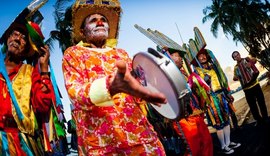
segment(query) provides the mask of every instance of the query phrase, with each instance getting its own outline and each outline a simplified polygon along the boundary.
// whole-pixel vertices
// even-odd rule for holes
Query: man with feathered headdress
[[[25,19],[16,19],[4,33],[0,39],[0,43],[4,45],[0,54],[0,86],[1,90],[0,99],[1,108],[0,117],[0,148],[1,146],[0,155],[30,155],[44,155],[44,150],[38,136],[37,123],[35,114],[41,115],[47,113],[51,104],[52,86],[49,76],[48,67],[48,63],[50,54],[47,46],[44,46],[43,41],[44,37],[38,25]],[[31,64],[25,64],[26,60]]]
[[[206,116],[209,124],[217,130],[217,135],[220,142],[221,147],[221,151],[225,154],[230,154],[234,153],[234,149],[238,148],[242,144],[231,141],[230,132],[230,113],[233,113],[234,109],[232,103],[234,99],[230,93],[230,90],[228,85],[227,78],[214,55],[211,50],[205,49],[201,49],[191,63],[195,66],[198,73],[205,81],[211,88],[211,99],[212,103],[208,105]],[[197,62],[194,60],[197,59]]]

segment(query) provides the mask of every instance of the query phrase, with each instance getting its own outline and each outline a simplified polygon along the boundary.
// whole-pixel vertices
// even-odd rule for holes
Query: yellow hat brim
[[[109,27],[110,27],[108,39],[117,39],[118,35],[119,25],[120,23],[121,9],[120,5],[114,6],[103,4],[98,4],[100,5],[94,4],[82,4],[78,5],[74,4],[72,10],[72,23],[73,27],[72,36],[73,43],[75,44],[83,40],[83,36],[81,34],[80,29],[83,22],[87,16],[94,14],[100,14],[106,17],[108,21]]]

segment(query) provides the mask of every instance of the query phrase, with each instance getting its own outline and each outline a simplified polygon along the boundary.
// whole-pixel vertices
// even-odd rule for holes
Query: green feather
[[[28,31],[29,35],[30,38],[37,48],[40,49],[40,47],[44,46],[44,42],[43,40],[35,29],[28,23],[26,23],[26,27]]]

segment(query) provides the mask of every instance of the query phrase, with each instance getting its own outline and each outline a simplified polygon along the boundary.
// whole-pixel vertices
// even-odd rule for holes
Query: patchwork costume
[[[49,56],[45,54],[47,50],[41,50],[41,46],[46,49],[43,41],[44,37],[38,24],[27,20],[29,18],[24,9],[15,19],[4,33],[0,39],[0,43],[3,44],[2,50],[0,53],[0,107],[2,111],[0,113],[0,155],[36,156],[45,155],[45,152],[52,152],[53,144],[57,141],[59,141],[59,135],[65,135],[65,131],[57,126],[57,122],[62,121],[58,118],[54,120],[53,116],[61,116],[61,109],[58,107],[60,103],[57,95],[55,84],[50,80],[55,76],[50,77],[50,72],[42,72],[41,66],[46,69],[47,61]],[[39,57],[44,56],[45,61],[41,63]],[[19,56],[13,56],[17,49]],[[33,9],[36,11],[42,5],[40,5]],[[36,12],[30,12],[31,15]],[[46,123],[48,124],[46,128]]]
[[[210,50],[205,50],[206,53],[212,58],[216,61],[212,64],[209,63],[209,68],[207,69],[197,67],[196,70],[200,76],[204,79],[207,76],[211,77],[210,81],[211,91],[211,104],[208,105],[207,112],[207,119],[209,124],[218,130],[230,124],[230,114],[229,107],[231,107],[231,109],[235,111],[234,106],[233,108],[232,103],[229,103],[228,100],[227,94],[229,94],[229,91],[227,79],[219,64],[216,60],[213,54]]]
[[[0,118],[1,146],[0,155],[38,155],[42,155],[44,154],[42,142],[41,138],[38,134],[39,131],[36,119],[35,113],[39,113],[41,115],[47,112],[51,103],[51,97],[52,95],[51,90],[43,91],[42,92],[40,88],[44,85],[51,87],[51,83],[49,79],[41,77],[37,69],[25,64],[21,64],[15,68],[8,76],[12,83],[12,87],[19,107],[17,108],[14,107],[6,82],[2,74],[0,83],[1,89],[0,99],[1,107]],[[16,112],[16,108],[22,111],[23,119],[21,120]]]
[[[33,33],[38,36],[34,36],[36,37],[42,38],[39,32],[40,29],[37,24],[25,21],[21,23],[15,20],[4,33],[0,40],[0,44],[4,44],[0,53],[0,106],[2,111],[0,113],[0,134],[1,132],[0,141],[0,155],[28,155],[26,156],[44,155],[44,147],[41,127],[41,123],[37,120],[48,112],[51,105],[51,98],[53,95],[53,89],[51,81],[48,75],[41,75],[39,65],[35,56],[39,55],[32,37]],[[23,40],[27,43],[24,45],[25,51],[21,50],[20,52],[27,56],[21,59],[17,62],[13,64],[12,68],[8,72],[6,65],[10,58],[10,57],[5,56],[12,52],[8,51],[8,40],[12,41],[11,43],[17,42],[17,47],[24,46],[20,42]],[[20,37],[19,40],[17,35],[15,40],[11,34],[15,31],[27,35],[24,39]],[[27,64],[23,63],[25,59],[28,61],[34,61]],[[29,48],[25,49],[27,44],[29,44]]]

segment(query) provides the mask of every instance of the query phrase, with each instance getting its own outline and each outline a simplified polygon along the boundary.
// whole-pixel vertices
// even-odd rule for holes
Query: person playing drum
[[[207,111],[206,115],[209,124],[217,130],[217,135],[221,145],[222,152],[226,154],[230,154],[235,151],[232,149],[238,148],[242,144],[233,142],[230,139],[230,116],[229,107],[233,107],[231,104],[234,99],[229,92],[229,88],[226,77],[218,62],[211,51],[206,49],[202,49],[202,50],[198,52],[197,56],[198,62],[196,62],[194,58],[191,63],[195,66],[198,73],[208,84],[211,88],[211,98],[212,103],[207,107]]]
[[[73,6],[73,42],[78,44],[67,49],[64,54],[62,66],[64,74],[65,84],[69,96],[75,108],[73,111],[78,139],[78,155],[154,155],[161,156],[165,155],[164,149],[156,133],[139,106],[142,99],[150,102],[159,104],[166,103],[167,100],[164,94],[151,92],[142,86],[130,73],[131,65],[131,59],[125,50],[107,46],[109,39],[116,39],[117,37],[121,10],[118,0],[107,0],[108,4],[100,4],[100,1],[95,0],[90,4],[84,4],[80,6],[81,2],[77,1]]]
[[[212,138],[210,134],[207,126],[204,121],[204,110],[206,103],[210,102],[208,91],[210,90],[209,86],[195,73],[187,74],[183,68],[183,58],[182,60],[183,55],[180,51],[169,49],[165,47],[165,51],[169,52],[170,57],[174,62],[181,72],[185,77],[192,90],[190,102],[187,106],[189,111],[187,117],[182,119],[178,122],[173,123],[174,128],[179,135],[184,135],[187,141],[187,143],[190,148],[191,154],[195,156],[199,155],[203,155],[212,156],[213,154],[213,147]],[[187,149],[185,155],[188,155],[188,151]],[[203,89],[199,91],[199,87]],[[204,91],[204,95],[202,94]],[[181,128],[181,132],[179,128]],[[196,79],[196,84],[195,82]]]

